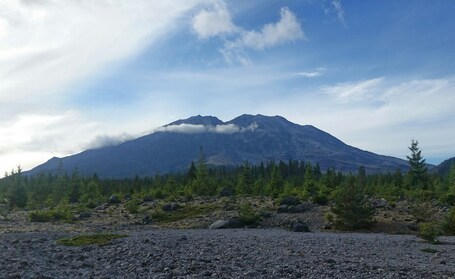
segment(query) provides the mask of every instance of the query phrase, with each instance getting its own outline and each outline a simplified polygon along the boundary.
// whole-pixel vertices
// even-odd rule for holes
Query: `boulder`
[[[302,222],[298,221],[298,222],[293,223],[291,227],[291,231],[296,232],[310,232],[310,231],[307,225]]]
[[[239,228],[243,227],[243,224],[239,218],[234,217],[226,220],[218,220],[213,223],[208,227],[211,229],[220,229],[235,228]]]
[[[372,202],[371,203],[374,208],[382,208],[387,206],[388,204],[388,203],[385,199],[381,198],[382,199],[376,199],[372,200]]]
[[[142,220],[142,224],[146,225],[154,223],[153,222],[153,221],[151,217],[147,215],[148,216],[145,216]]]
[[[221,188],[220,194],[219,192],[220,197],[226,197],[233,196],[234,194],[234,190],[231,188],[223,188],[222,190]]]
[[[304,203],[293,206],[289,206],[288,211],[291,213],[302,213],[308,210],[309,209],[309,205],[305,203]]]
[[[89,212],[80,212],[78,217],[80,218],[78,219],[87,219],[91,217],[91,213]]]
[[[174,211],[178,209],[178,204],[174,202],[170,203],[168,203],[163,205],[162,208],[163,211],[168,212]]]
[[[153,201],[153,197],[151,196],[144,196],[143,201],[144,202],[152,202]]]
[[[287,213],[288,211],[288,207],[290,207],[286,204],[282,204],[284,205],[280,205],[277,209],[277,213]]]
[[[300,199],[298,197],[292,196],[287,196],[285,197],[281,200],[280,205],[285,205],[283,204],[290,205],[296,205],[300,203]]]
[[[118,196],[114,195],[113,195],[108,199],[108,203],[111,204],[117,204],[121,203],[121,201]]]

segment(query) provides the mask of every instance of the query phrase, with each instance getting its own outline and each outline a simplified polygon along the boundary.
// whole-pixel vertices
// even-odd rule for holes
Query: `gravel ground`
[[[125,232],[129,237],[114,240],[110,245],[100,247],[95,245],[79,247],[67,247],[56,244],[57,239],[73,235],[66,233],[8,233],[0,234],[0,278],[402,278],[455,278],[455,237],[441,237],[441,245],[430,245],[411,235],[362,234],[356,233],[296,233],[278,229],[235,229],[231,230],[150,230]],[[438,253],[423,252],[423,248],[434,248]]]

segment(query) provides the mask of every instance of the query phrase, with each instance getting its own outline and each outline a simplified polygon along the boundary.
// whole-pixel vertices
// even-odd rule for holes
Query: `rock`
[[[152,202],[153,201],[153,197],[151,196],[144,196],[143,201],[144,202]]]
[[[388,204],[388,203],[385,199],[381,198],[382,199],[375,199],[371,201],[371,203],[374,208],[382,208],[387,206]]]
[[[81,219],[87,219],[91,217],[91,213],[89,212],[80,212],[78,218]]]
[[[130,194],[125,194],[123,198],[126,202],[127,201],[131,200],[131,198],[132,198]]]
[[[222,190],[221,188],[220,194],[219,192],[220,197],[228,197],[234,195],[234,190],[231,188],[223,188]]]
[[[285,197],[281,200],[280,205],[296,205],[300,203],[300,199],[298,197],[292,196],[287,196]]]
[[[108,203],[111,204],[118,204],[122,201],[117,197],[119,196],[113,195],[108,199]]]
[[[307,225],[303,223],[298,221],[298,222],[293,223],[291,229],[291,231],[296,232],[310,232],[310,231]]]
[[[239,218],[234,217],[226,220],[218,220],[213,223],[208,227],[211,229],[219,229],[236,228],[240,228],[244,225],[243,224]]]
[[[288,211],[291,213],[302,213],[308,210],[309,208],[307,204],[300,204],[293,206],[289,206]]]
[[[163,211],[168,212],[174,211],[178,209],[178,204],[174,202],[170,203],[168,203],[163,205],[162,208]]]
[[[282,204],[284,205],[280,205],[277,209],[277,213],[287,213],[288,211],[288,207],[290,207],[286,204]]]
[[[235,207],[233,205],[227,204],[228,205],[224,205],[223,208],[224,211],[231,211],[235,210]]]
[[[146,225],[154,223],[153,222],[153,221],[151,217],[147,215],[148,216],[145,216],[142,220],[142,224]]]
[[[414,223],[412,224],[408,224],[407,227],[409,230],[414,231],[418,231],[419,229],[418,225]]]

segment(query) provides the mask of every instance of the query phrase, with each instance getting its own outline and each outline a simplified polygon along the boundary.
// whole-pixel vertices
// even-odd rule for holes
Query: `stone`
[[[277,213],[287,213],[288,211],[288,207],[290,207],[286,204],[282,204],[284,205],[280,205],[277,209]]]
[[[111,204],[118,204],[122,201],[117,197],[119,196],[113,195],[108,199],[108,203]]]
[[[414,231],[418,231],[419,229],[418,225],[413,223],[412,224],[408,224],[407,227],[409,230]]]
[[[87,219],[91,217],[91,213],[89,212],[80,212],[78,217],[80,218],[78,219]]]
[[[153,197],[151,196],[144,196],[143,201],[144,202],[152,202],[153,201]]]
[[[163,205],[162,208],[163,211],[168,212],[174,211],[178,209],[178,204],[174,202],[170,203],[168,203]]]
[[[381,198],[382,199],[374,199],[371,203],[374,208],[382,208],[387,206],[388,204],[388,203],[385,199]]]
[[[310,232],[310,231],[307,225],[301,222],[296,222],[292,224],[291,231],[296,232]]]
[[[222,190],[221,188],[220,194],[219,192],[220,197],[226,197],[233,196],[234,194],[234,190],[231,188],[223,188]]]
[[[240,228],[244,225],[243,224],[239,218],[233,217],[235,218],[230,218],[226,220],[218,220],[213,223],[208,227],[211,229],[219,229],[236,228]]]
[[[151,217],[147,215],[148,216],[145,216],[142,220],[142,224],[146,225],[154,223],[153,222],[153,221]]]
[[[302,213],[308,210],[308,208],[307,204],[300,204],[293,206],[289,206],[288,211],[291,213]]]
[[[283,204],[290,205],[296,205],[300,203],[300,199],[298,197],[292,196],[287,196],[285,197],[281,200],[280,205],[285,205]]]

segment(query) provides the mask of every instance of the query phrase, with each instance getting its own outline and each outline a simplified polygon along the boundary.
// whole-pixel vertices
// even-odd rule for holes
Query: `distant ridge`
[[[394,171],[398,168],[404,170],[408,168],[407,162],[397,158],[379,155],[350,146],[329,134],[310,125],[301,125],[293,123],[280,116],[249,115],[245,114],[225,123],[214,116],[194,116],[187,119],[178,120],[159,128],[154,132],[148,135],[113,146],[84,151],[78,154],[62,158],[55,157],[26,173],[32,175],[41,172],[56,172],[61,161],[65,171],[70,172],[77,168],[82,175],[91,175],[95,173],[101,177],[118,178],[140,176],[149,176],[159,173],[186,171],[191,162],[196,160],[201,146],[210,165],[238,165],[245,162],[256,163],[270,161],[277,161],[300,160],[314,164],[319,163],[322,170],[330,168],[345,172],[356,172],[360,166],[364,166],[369,173]]]

